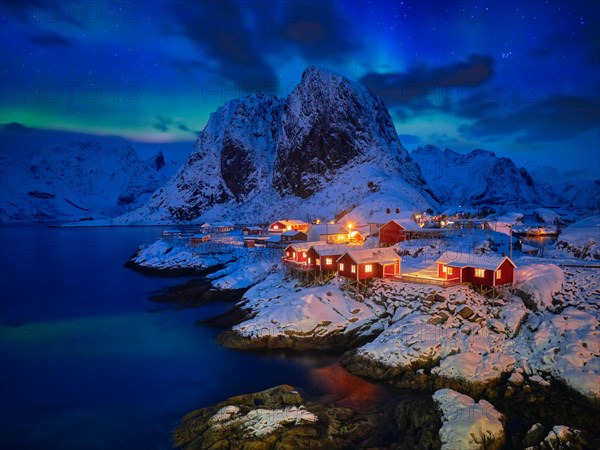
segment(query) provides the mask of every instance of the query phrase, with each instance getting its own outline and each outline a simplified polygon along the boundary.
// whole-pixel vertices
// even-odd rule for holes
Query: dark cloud
[[[47,32],[34,35],[29,37],[29,42],[43,46],[68,46],[72,44],[72,42],[63,36],[57,33],[51,32]]]
[[[199,133],[191,129],[183,123],[175,120],[171,118],[167,118],[157,115],[156,118],[157,121],[152,125],[153,128],[161,132],[165,133],[169,131],[174,128],[179,130],[191,133],[197,136]]]
[[[281,58],[298,55],[310,62],[340,62],[352,57],[361,44],[353,38],[352,26],[342,15],[333,1],[304,1],[292,0],[284,3],[226,1],[197,4],[189,2],[173,2],[172,6],[178,26],[174,28],[198,45],[216,65],[221,76],[240,85],[243,90],[272,92],[278,85],[276,70],[269,61],[269,57],[275,56]],[[182,71],[208,70],[215,65],[199,60],[174,61],[172,66]]]
[[[541,101],[522,108],[516,112],[480,119],[473,124],[460,127],[459,131],[467,136],[477,138],[483,137],[514,134],[518,135],[517,142],[552,142],[558,140],[570,139],[583,132],[600,126],[600,99],[577,96],[554,95]]]
[[[244,23],[240,3],[231,1],[204,3],[196,3],[185,1],[171,2],[171,6],[182,32],[205,52],[209,58],[216,62],[221,76],[240,85],[242,89],[255,90],[266,85],[270,86],[277,85],[277,78],[273,69],[264,58],[264,53],[251,32]]]
[[[342,15],[333,2],[329,1],[302,1],[293,0],[282,4],[283,11],[280,15],[281,22],[277,33],[281,43],[296,48],[301,55],[310,60],[328,60],[337,59],[341,60],[349,58],[359,48],[359,42],[352,38],[352,26]]]
[[[405,134],[400,134],[399,137],[400,140],[403,145],[411,147],[417,145],[421,144],[421,138],[415,135]]]
[[[420,107],[427,107],[427,97],[437,89],[467,86],[478,86],[490,79],[493,74],[493,58],[488,55],[470,55],[467,61],[460,61],[446,66],[432,67],[422,64],[414,66],[405,72],[387,73],[369,72],[361,78],[360,82],[382,97],[388,105],[410,105],[411,109],[415,107],[414,102],[419,101],[424,104]]]

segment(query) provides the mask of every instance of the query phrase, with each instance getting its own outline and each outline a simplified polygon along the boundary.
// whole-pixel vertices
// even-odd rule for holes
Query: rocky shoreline
[[[593,424],[600,419],[600,406],[592,385],[594,365],[600,356],[595,341],[598,306],[584,301],[600,293],[600,279],[596,273],[562,271],[554,266],[546,266],[516,289],[490,299],[464,287],[445,289],[433,286],[375,282],[367,295],[348,294],[332,283],[322,286],[306,287],[285,278],[281,272],[265,273],[261,281],[244,288],[217,288],[219,277],[192,282],[156,294],[153,300],[198,307],[223,298],[236,303],[227,313],[201,321],[201,326],[228,327],[216,339],[223,346],[238,350],[336,353],[341,355],[340,364],[352,374],[402,389],[406,388],[425,393],[444,392],[460,404],[475,408],[499,408],[497,423],[492,431],[482,430],[481,439],[471,442],[471,448],[556,448],[568,442],[572,449],[600,444],[600,435]],[[245,402],[259,394],[250,394],[246,400],[231,400],[187,415],[173,436],[176,446],[184,448],[220,448],[223,443],[215,438],[225,432],[230,445],[248,448],[295,448],[299,445],[309,445],[313,448],[339,448],[358,444],[343,433],[332,438],[331,427],[319,428],[324,423],[331,424],[332,406],[301,401],[306,410],[317,417],[315,423],[285,422],[266,437],[258,440],[239,430],[239,424],[248,422],[255,414]],[[453,439],[465,430],[440,426],[444,416],[439,406],[432,400],[411,405],[395,405],[394,414],[386,416],[386,440],[375,444],[383,448],[451,448],[442,438]],[[237,420],[216,432],[210,418],[233,404]],[[283,394],[297,389],[276,387],[270,414],[276,416],[291,406],[283,401]],[[376,426],[361,416],[359,425],[352,421],[361,415],[359,410],[343,413],[351,419],[344,426],[358,427],[368,443],[368,428]],[[581,347],[574,348],[565,336],[576,335]],[[209,273],[228,272],[223,266],[208,266]],[[512,428],[509,434],[497,431],[507,426],[509,416]],[[588,282],[585,289],[579,287],[582,274]]]

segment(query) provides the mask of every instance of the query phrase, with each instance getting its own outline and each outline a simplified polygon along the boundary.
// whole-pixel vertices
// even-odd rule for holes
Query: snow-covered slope
[[[389,114],[382,101],[364,87],[330,71],[312,66],[306,69],[299,84],[285,101],[265,94],[253,94],[229,102],[213,113],[197,142],[190,158],[174,177],[141,208],[115,220],[113,224],[132,224],[225,219],[243,222],[267,221],[279,216],[304,218],[308,215],[330,217],[339,212],[375,199],[397,207],[422,209],[436,204],[419,169],[399,140]]]
[[[162,152],[147,160],[140,160],[134,148],[129,145],[110,147],[87,141],[78,141],[31,154],[28,158],[16,160],[4,156],[0,156],[0,181],[2,193],[0,197],[0,221],[27,221],[72,220],[94,217],[113,216],[132,210],[148,198],[150,194],[172,176],[175,164],[166,163]]]
[[[596,211],[600,211],[600,180],[593,181],[580,181],[576,183],[558,184],[554,185],[553,188],[557,195],[560,196],[563,205],[583,210],[587,212]]]
[[[528,172],[523,168],[518,168],[510,158],[497,157],[493,152],[477,149],[467,154],[459,154],[449,149],[443,150],[431,145],[414,149],[410,154],[420,167],[423,174],[437,198],[445,205],[498,205],[510,204],[523,206],[528,205],[539,205],[551,200],[552,196],[544,187],[536,184]]]

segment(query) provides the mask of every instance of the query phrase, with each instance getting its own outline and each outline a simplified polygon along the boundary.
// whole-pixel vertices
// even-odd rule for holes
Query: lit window
[[[286,251],[287,257],[291,257],[291,252],[288,251],[287,253]]]
[[[287,229],[288,231],[292,229],[293,228],[289,225],[288,224]]]
[[[497,270],[496,273],[496,278],[499,279],[502,277],[502,272],[501,270]]]
[[[296,256],[296,254],[294,251],[292,254],[293,258],[297,257]]]
[[[320,264],[320,260],[318,257],[315,261],[316,265],[320,265],[321,263]]]
[[[326,258],[325,263],[326,265],[330,265],[334,263],[333,262],[332,258]]]
[[[366,264],[365,267],[365,272],[367,273],[371,273],[373,271],[372,264]]]
[[[303,252],[302,255],[304,258],[308,255],[307,254],[306,252]]]
[[[340,263],[339,265],[339,269],[340,271],[344,271],[344,263]]]
[[[356,265],[352,264],[351,267],[351,273],[356,273]]]
[[[279,229],[279,226],[277,225],[273,225],[273,229]]]
[[[448,274],[451,275],[453,274],[453,268],[448,268]]]
[[[475,277],[482,278],[484,277],[484,269],[475,269]]]
[[[443,265],[442,268],[442,273],[447,273],[447,266]]]
[[[312,262],[312,258],[308,258],[308,264],[311,264]]]

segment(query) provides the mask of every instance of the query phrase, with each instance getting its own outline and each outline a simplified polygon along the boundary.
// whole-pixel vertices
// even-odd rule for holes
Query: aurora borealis
[[[0,120],[4,133],[19,127],[99,135],[116,135],[139,143],[193,142],[212,112],[226,101],[256,89],[284,97],[297,84],[304,68],[311,63],[327,67],[363,83],[383,98],[407,149],[428,143],[461,151],[484,147],[529,167],[535,163],[540,177],[598,178],[599,174],[600,7],[593,1],[455,1],[441,2],[395,1],[206,1],[87,1],[1,0],[1,77]]]

